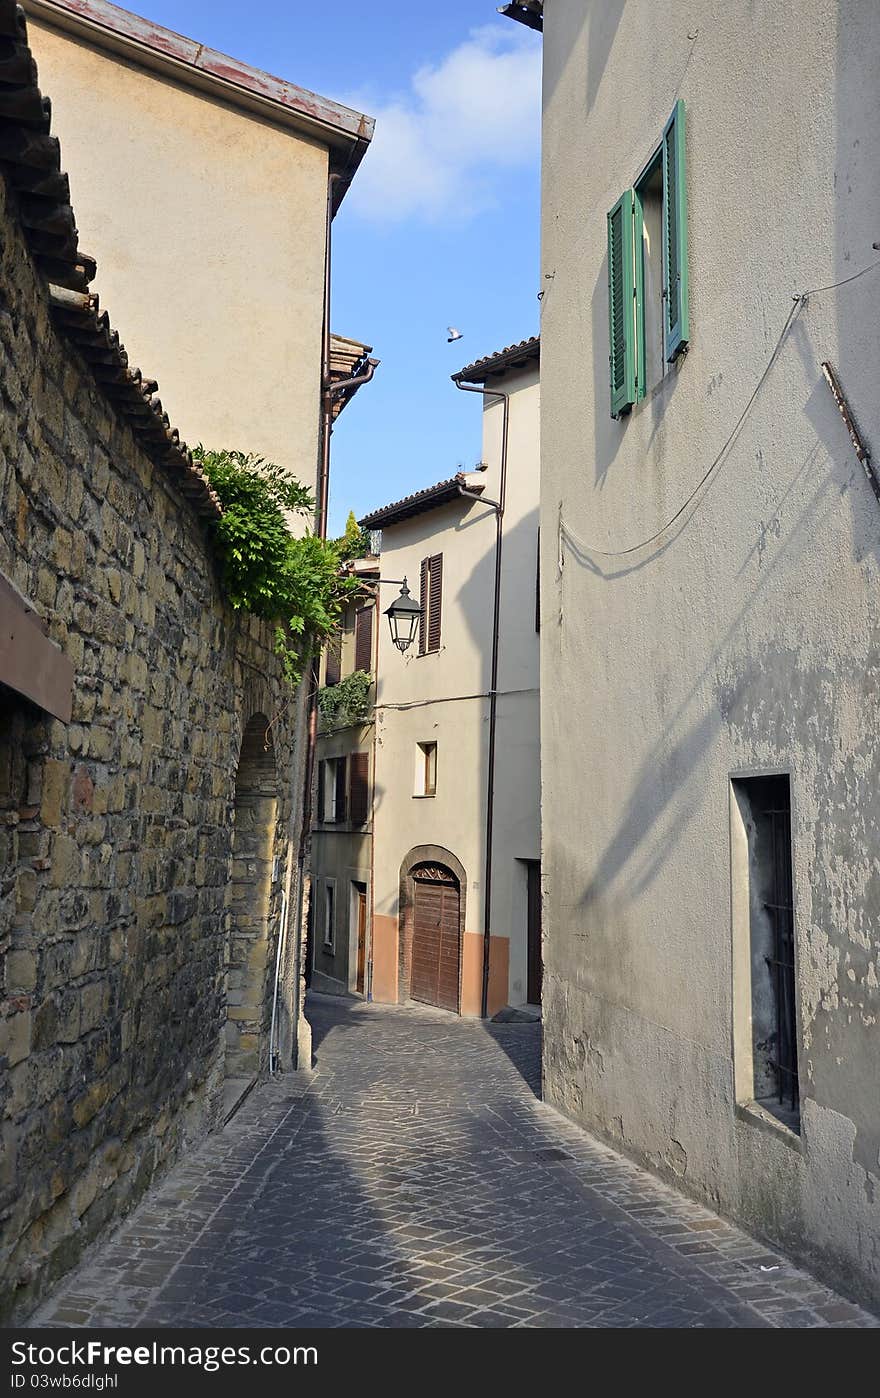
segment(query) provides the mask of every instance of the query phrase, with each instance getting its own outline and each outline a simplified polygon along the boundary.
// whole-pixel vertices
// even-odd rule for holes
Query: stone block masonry
[[[46,291],[23,241],[10,194],[0,179],[0,571],[28,596],[76,670],[72,720],[65,726],[0,686],[0,1317],[23,1315],[105,1227],[129,1209],[159,1171],[218,1122],[225,1074],[229,958],[248,969],[247,1069],[266,1067],[267,1016],[293,793],[292,769],[302,711],[281,682],[267,626],[233,613],[224,601],[205,525],[116,414],[83,361],[53,324]],[[244,731],[251,720],[265,731],[270,719],[275,794],[259,883],[259,949],[250,948],[229,897],[236,777]],[[284,1037],[294,1037],[299,991],[286,976]]]

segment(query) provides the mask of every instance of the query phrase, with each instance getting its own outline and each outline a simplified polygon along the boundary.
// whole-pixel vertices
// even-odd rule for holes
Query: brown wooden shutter
[[[424,654],[427,649],[427,640],[428,630],[427,623],[429,608],[428,582],[429,578],[429,564],[430,560],[426,558],[421,562],[420,575],[420,592],[419,601],[422,609],[419,619],[419,653]]]
[[[340,681],[341,675],[341,652],[342,638],[340,634],[330,638],[326,647],[325,686],[337,685]]]
[[[346,801],[347,795],[347,777],[348,761],[347,757],[341,756],[336,759],[335,803],[336,801],[335,818],[336,823],[344,823],[347,819]]]
[[[355,670],[372,673],[372,632],[373,610],[372,605],[357,611],[355,629]]]
[[[325,761],[319,760],[317,764],[317,789],[316,812],[316,822],[320,823],[324,821],[325,794]]]
[[[369,815],[369,753],[355,753],[351,755],[350,788],[350,817],[352,825],[361,826],[366,825]]]
[[[440,649],[442,592],[442,581],[443,559],[441,554],[430,557],[429,566],[430,583],[429,593],[428,651],[435,651]]]

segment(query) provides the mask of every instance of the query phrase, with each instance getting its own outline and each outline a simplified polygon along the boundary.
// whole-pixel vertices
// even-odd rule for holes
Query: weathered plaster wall
[[[160,1169],[219,1120],[224,1070],[226,941],[234,795],[242,732],[250,715],[271,716],[278,795],[272,850],[282,861],[270,889],[265,961],[273,964],[280,887],[294,790],[294,730],[302,714],[278,681],[267,627],[235,616],[223,601],[203,525],[110,409],[86,367],[57,334],[0,182],[0,569],[32,600],[76,671],[72,722],[61,725],[5,690],[0,702],[0,1312],[24,1311],[106,1225],[130,1206]],[[283,983],[283,1037],[288,1064],[299,1000],[293,937]],[[267,1061],[263,1034],[258,1061]]]
[[[880,441],[876,315],[880,270],[810,298],[785,342],[725,463],[693,512],[651,549],[610,558],[658,531],[683,504],[726,440],[766,367],[796,293],[847,279],[875,260],[880,200],[874,157],[880,136],[880,25],[873,0],[787,0],[771,6],[638,0],[546,0],[545,37],[542,380],[542,721],[546,963],[545,1076],[548,1098],[693,1192],[812,1259],[850,1289],[880,1297],[880,1173],[878,1129],[880,865],[878,851],[879,511],[819,369],[826,357],[836,366],[868,443]],[[777,770],[791,772],[802,1101],[801,1140],[736,1109],[733,1066],[730,777]],[[650,157],[678,94],[686,103],[691,345],[687,355],[628,419],[609,418],[606,213]],[[559,510],[574,537],[557,570]]]
[[[82,247],[99,257],[95,288],[123,328],[132,360],[160,381],[164,406],[186,441],[255,452],[288,467],[308,486],[315,482],[328,153],[327,148],[134,65],[31,19],[28,28],[43,90],[52,96],[54,127],[61,136],[66,166],[75,172],[75,206]]]

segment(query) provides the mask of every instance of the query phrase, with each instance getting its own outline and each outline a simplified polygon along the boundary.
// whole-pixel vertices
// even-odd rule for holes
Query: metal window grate
[[[770,823],[770,842],[772,862],[772,897],[764,905],[772,919],[774,935],[773,955],[765,958],[774,981],[776,1016],[775,1057],[770,1060],[777,1074],[778,1101],[796,1109],[799,1103],[796,1038],[793,894],[791,856],[791,818],[789,808],[778,808],[765,811]]]

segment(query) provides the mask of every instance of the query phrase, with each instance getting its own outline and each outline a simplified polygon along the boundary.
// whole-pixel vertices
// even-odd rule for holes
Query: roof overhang
[[[366,371],[371,361],[372,346],[331,332],[329,360],[329,376],[331,388],[338,383],[346,385],[332,394],[332,420],[335,421],[366,380]]]
[[[543,30],[543,0],[511,0],[513,2],[498,6],[498,13],[504,16],[509,17],[539,32]]]
[[[540,361],[540,336],[534,336],[474,362],[451,376],[452,382],[482,384],[490,377],[498,376],[525,368]]]
[[[33,19],[137,65],[329,147],[331,172],[344,177],[335,183],[334,214],[367,149],[375,127],[374,119],[203,45],[104,0],[21,0],[23,9]]]
[[[483,483],[471,484],[462,472],[452,477],[373,512],[358,521],[361,528],[378,529],[394,525],[438,507],[457,500],[471,498],[482,493],[485,488]],[[468,496],[462,496],[462,489],[467,489]]]

